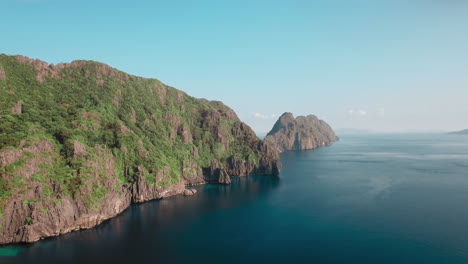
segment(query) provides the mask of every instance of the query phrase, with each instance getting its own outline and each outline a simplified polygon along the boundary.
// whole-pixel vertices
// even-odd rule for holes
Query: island
[[[11,56],[0,54],[0,244],[35,241],[75,230],[91,228],[119,214],[132,204],[179,194],[191,195],[195,193],[185,187],[207,183],[230,184],[230,176],[257,175],[279,175],[281,168],[278,151],[274,145],[257,137],[252,129],[240,120],[234,111],[221,102],[194,98],[157,80],[130,75],[99,62],[80,60],[56,65],[22,56]]]
[[[309,150],[324,146],[327,146],[338,140],[338,138],[332,128],[325,121],[318,119],[315,115],[301,116],[294,118],[293,114],[287,112],[282,115],[274,125],[272,129],[265,138],[266,141],[274,145],[280,153],[286,150]]]
[[[450,132],[449,133],[449,134],[458,135],[468,135],[468,129],[465,129],[465,130]]]

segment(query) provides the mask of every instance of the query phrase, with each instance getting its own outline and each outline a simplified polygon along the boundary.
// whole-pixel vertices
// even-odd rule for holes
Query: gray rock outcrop
[[[281,152],[287,150],[307,150],[314,149],[318,147],[327,146],[338,140],[338,139],[333,130],[325,121],[318,119],[315,115],[299,116],[296,118],[290,113],[284,113],[275,124],[271,131],[266,136],[265,141],[274,145]]]

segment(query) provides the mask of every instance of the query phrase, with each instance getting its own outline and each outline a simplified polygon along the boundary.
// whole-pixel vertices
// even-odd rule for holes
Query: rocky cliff
[[[275,124],[271,131],[267,135],[264,140],[272,144],[281,152],[287,150],[308,150],[323,146],[329,145],[338,139],[331,127],[324,121],[318,119],[315,115],[299,116],[296,118],[290,113],[284,113]]]
[[[131,204],[183,193],[187,186],[208,183],[230,184],[230,176],[239,176],[252,174],[278,175],[281,168],[278,152],[274,146],[257,138],[251,128],[241,121],[232,110],[220,102],[194,98],[155,79],[147,79],[130,75],[101,63],[90,61],[75,61],[71,63],[54,65],[20,56],[0,55],[0,244],[19,242],[30,242],[80,229],[90,228],[120,213]]]

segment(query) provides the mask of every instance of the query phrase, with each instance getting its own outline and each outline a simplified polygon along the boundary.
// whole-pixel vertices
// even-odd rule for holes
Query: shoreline
[[[188,184],[184,185],[184,188],[176,188],[175,192],[171,192],[171,188],[176,187],[180,187],[180,183],[166,188],[169,190],[162,191],[163,195],[158,198],[141,201],[136,202],[132,201],[123,209],[116,214],[107,218],[100,219],[98,222],[88,227],[82,227],[75,229],[69,229],[63,232],[60,232],[54,235],[44,236],[36,240],[28,241],[24,241],[0,244],[0,249],[17,246],[21,247],[31,245],[38,242],[49,239],[57,238],[57,237],[75,232],[83,231],[95,228],[119,216],[129,209],[131,206],[136,205],[162,200],[168,198],[178,196],[188,197],[197,195],[195,194],[189,195],[184,195],[184,191],[192,189],[186,187],[192,187],[203,186],[208,184],[221,186],[224,185],[230,185],[213,182],[204,182],[202,183],[192,184]],[[263,177],[279,177],[273,175],[251,174],[246,175],[233,175],[229,177],[247,177],[257,175]],[[2,256],[0,253],[0,257]]]

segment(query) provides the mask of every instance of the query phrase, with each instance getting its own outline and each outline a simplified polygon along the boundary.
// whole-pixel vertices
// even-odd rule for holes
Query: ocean
[[[132,206],[120,215],[93,229],[75,232],[31,244],[0,247],[0,263],[87,263],[115,261],[119,263],[444,263],[468,263],[468,136],[435,134],[343,135],[340,141],[331,146],[311,151],[290,151],[281,154],[283,169],[279,177],[259,176],[233,177],[231,186],[209,185],[197,186],[198,193],[191,197],[179,196]]]

